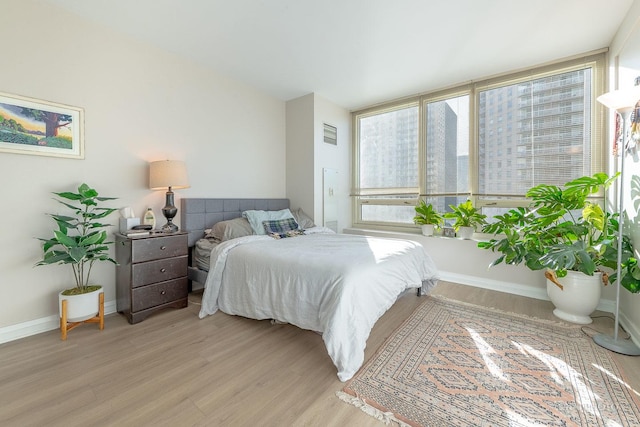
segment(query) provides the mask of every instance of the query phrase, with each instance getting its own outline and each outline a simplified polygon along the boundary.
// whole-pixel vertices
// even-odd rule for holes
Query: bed
[[[288,199],[182,199],[181,222],[183,231],[189,232],[189,245],[193,254],[207,232],[216,236],[210,248],[209,268],[198,268],[192,254],[189,278],[194,282],[193,289],[204,286],[200,319],[219,311],[258,320],[270,319],[320,333],[341,381],[348,381],[363,364],[366,341],[374,324],[393,304],[404,291],[413,288],[425,294],[437,283],[438,273],[431,259],[419,243],[405,240],[340,234],[308,222],[308,217],[294,221],[296,226],[284,233],[254,234],[261,223],[250,217],[244,220],[242,212],[266,214],[288,212],[296,212],[295,218],[300,218],[301,210],[290,209]],[[279,232],[282,224],[293,225],[287,217],[271,221]],[[255,232],[236,230],[238,226],[247,227],[247,222]],[[306,226],[303,233],[297,229],[298,221]],[[228,233],[224,239],[221,233]]]

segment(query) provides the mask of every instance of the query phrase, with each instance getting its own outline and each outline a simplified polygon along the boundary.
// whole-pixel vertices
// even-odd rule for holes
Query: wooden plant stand
[[[67,337],[67,332],[80,325],[84,323],[98,323],[100,331],[104,329],[104,294],[102,291],[99,295],[99,310],[98,315],[92,318],[79,322],[75,322],[67,323],[67,300],[63,299],[61,303],[62,310],[60,321],[61,339],[66,341]]]

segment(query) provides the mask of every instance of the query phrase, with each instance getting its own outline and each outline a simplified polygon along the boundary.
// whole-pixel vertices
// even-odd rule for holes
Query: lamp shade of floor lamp
[[[628,122],[631,114],[636,104],[640,99],[640,86],[636,86],[632,88],[617,90],[604,94],[597,98],[598,102],[615,111],[622,116],[622,138],[621,145],[618,150],[620,157],[619,164],[620,177],[618,191],[618,208],[619,220],[617,256],[615,318],[615,322],[613,335],[601,334],[596,334],[593,338],[594,342],[602,347],[621,354],[633,356],[640,355],[640,349],[634,342],[629,339],[621,339],[618,337],[619,323],[619,310],[621,283],[620,285],[621,273],[623,232],[625,169],[625,159],[627,152],[627,136]]]
[[[149,187],[153,190],[158,190],[167,189],[165,207],[161,210],[168,222],[160,229],[164,232],[174,232],[178,231],[178,227],[172,222],[177,213],[177,209],[175,205],[173,189],[181,189],[190,187],[187,174],[186,166],[183,161],[171,160],[154,161],[149,164]]]

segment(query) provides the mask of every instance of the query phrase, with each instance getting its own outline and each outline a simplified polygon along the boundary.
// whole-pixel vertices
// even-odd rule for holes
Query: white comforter
[[[272,319],[293,324],[301,328],[321,332],[328,352],[338,371],[340,381],[349,380],[363,364],[366,341],[374,324],[391,306],[405,289],[422,287],[423,294],[427,292],[437,283],[437,273],[434,263],[419,243],[403,240],[328,233],[323,228],[311,229],[308,235],[277,240],[267,236],[247,236],[221,243],[214,248],[200,312],[200,319],[219,310],[226,313],[256,319]]]

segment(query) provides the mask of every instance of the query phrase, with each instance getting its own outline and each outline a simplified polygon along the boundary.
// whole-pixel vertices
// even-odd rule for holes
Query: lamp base
[[[162,225],[161,231],[165,233],[174,233],[178,231],[178,226],[172,223],[173,218],[177,215],[177,209],[174,205],[174,194],[170,186],[166,194],[166,195],[166,205],[162,210],[163,214],[167,220],[167,222],[163,227]]]
[[[179,230],[178,226],[177,226],[171,222],[167,222],[167,224],[163,225],[161,229],[162,232],[165,233],[174,233],[178,231]]]
[[[600,346],[607,349],[620,354],[631,356],[640,356],[640,348],[633,343],[630,339],[616,339],[612,336],[603,334],[598,334],[593,336],[593,341]]]

